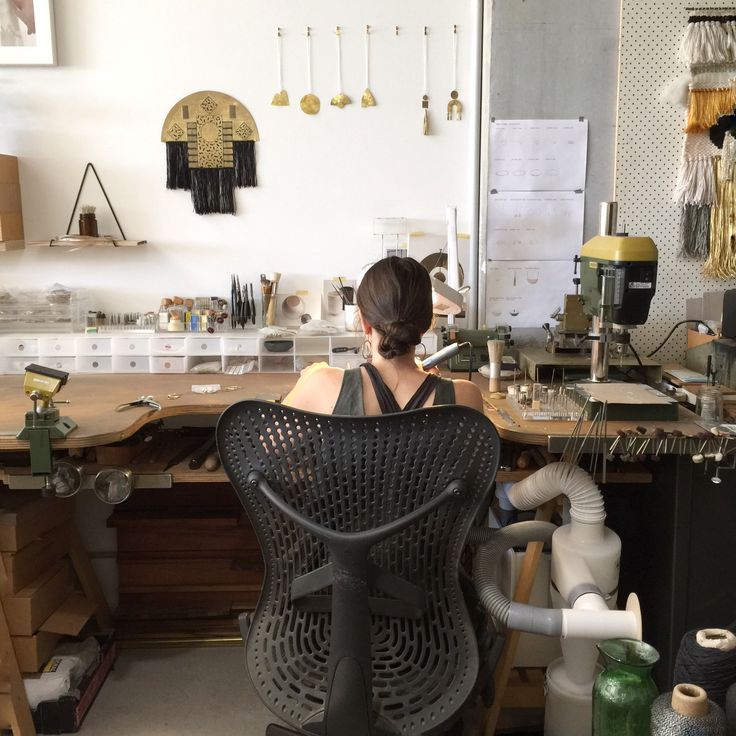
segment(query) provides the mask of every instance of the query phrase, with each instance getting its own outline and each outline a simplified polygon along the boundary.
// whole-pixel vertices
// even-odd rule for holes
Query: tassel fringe
[[[674,198],[677,203],[683,206],[694,205],[713,205],[716,200],[716,183],[714,169],[714,158],[683,158],[680,165]]]
[[[180,189],[189,190],[190,186],[189,179],[188,150],[187,152],[187,142],[166,142],[167,168],[167,189]]]
[[[680,226],[680,234],[681,256],[703,260],[708,256],[710,230],[711,210],[710,205],[685,205],[681,211]]]
[[[707,259],[702,268],[702,274],[707,277],[719,279],[731,279],[736,277],[736,187],[733,182],[722,177],[721,167],[718,169],[718,206],[712,208],[711,214],[709,248]]]
[[[209,214],[216,213],[235,214],[235,209],[233,191],[235,184],[235,168],[214,169],[198,168],[191,170],[191,195],[195,213],[200,214]]]
[[[685,129],[686,133],[704,132],[714,125],[720,116],[732,113],[736,102],[736,84],[728,87],[708,90],[700,89],[690,89],[687,123]]]
[[[235,181],[237,187],[257,187],[255,146],[253,141],[234,141],[233,145],[234,151]]]
[[[726,18],[713,20],[701,20],[689,23],[681,43],[679,54],[680,61],[688,65],[730,62],[736,60],[736,21]]]

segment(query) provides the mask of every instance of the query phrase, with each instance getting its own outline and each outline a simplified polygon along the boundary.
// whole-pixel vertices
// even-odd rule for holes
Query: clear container
[[[723,421],[723,397],[720,388],[716,386],[705,386],[700,389],[696,401],[696,413],[704,419],[712,421]]]

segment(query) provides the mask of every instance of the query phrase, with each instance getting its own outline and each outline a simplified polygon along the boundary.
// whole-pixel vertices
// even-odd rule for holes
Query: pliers
[[[136,400],[118,405],[115,409],[116,412],[120,412],[129,408],[145,406],[157,411],[161,410],[161,404],[155,401],[152,396],[141,396]]]

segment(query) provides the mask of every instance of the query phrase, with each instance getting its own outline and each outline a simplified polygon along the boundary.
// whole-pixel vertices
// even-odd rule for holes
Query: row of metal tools
[[[659,461],[662,455],[690,455],[695,464],[704,464],[704,473],[708,472],[709,462],[716,464],[715,475],[710,478],[713,483],[718,484],[722,482],[720,471],[736,469],[736,438],[732,434],[714,429],[701,431],[693,435],[687,435],[678,430],[668,431],[658,426],[652,431],[642,426],[624,430],[617,430],[615,438],[608,439],[608,405],[605,401],[591,421],[590,426],[584,434],[582,430],[588,399],[572,432],[563,449],[562,461],[578,464],[583,454],[590,454],[589,470],[594,476],[601,463],[601,481],[606,483],[606,464],[616,459],[626,462]]]

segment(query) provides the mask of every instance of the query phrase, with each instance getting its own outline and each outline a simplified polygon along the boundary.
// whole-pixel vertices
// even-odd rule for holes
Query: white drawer
[[[112,370],[116,373],[129,373],[150,372],[150,358],[147,356],[134,355],[126,356],[114,355],[112,358]]]
[[[53,355],[43,356],[38,358],[38,363],[43,366],[68,372],[74,372],[76,369],[75,357],[71,356]]]
[[[192,337],[186,338],[186,353],[189,355],[215,355],[219,356],[221,352],[221,342],[220,338]]]
[[[38,355],[38,338],[32,338],[28,339],[21,337],[14,338],[10,337],[0,339],[0,355],[11,356],[20,356],[27,355],[34,356]]]
[[[152,355],[184,355],[186,351],[186,339],[183,337],[154,337],[150,339],[150,348]]]
[[[241,338],[224,338],[223,353],[226,355],[250,355],[254,356],[258,354],[258,348],[259,340],[255,337],[245,337]]]
[[[77,338],[75,342],[76,352],[78,356],[111,356],[111,338],[92,336],[89,337]]]
[[[82,373],[108,373],[112,372],[112,358],[109,356],[78,356],[75,360],[76,371]]]
[[[334,367],[346,368],[357,368],[365,361],[360,354],[356,354],[351,352],[346,353],[332,353],[329,357],[329,364]]]
[[[6,358],[0,357],[0,374],[23,374],[26,366],[32,361],[27,358],[12,358],[10,357]]]
[[[76,355],[76,339],[73,337],[45,337],[38,340],[39,345],[38,352],[44,356],[72,356]]]
[[[149,355],[150,346],[148,338],[124,337],[112,337],[112,354],[121,356],[136,355]]]
[[[154,356],[150,358],[150,373],[185,373],[186,369],[185,361],[184,357]]]

